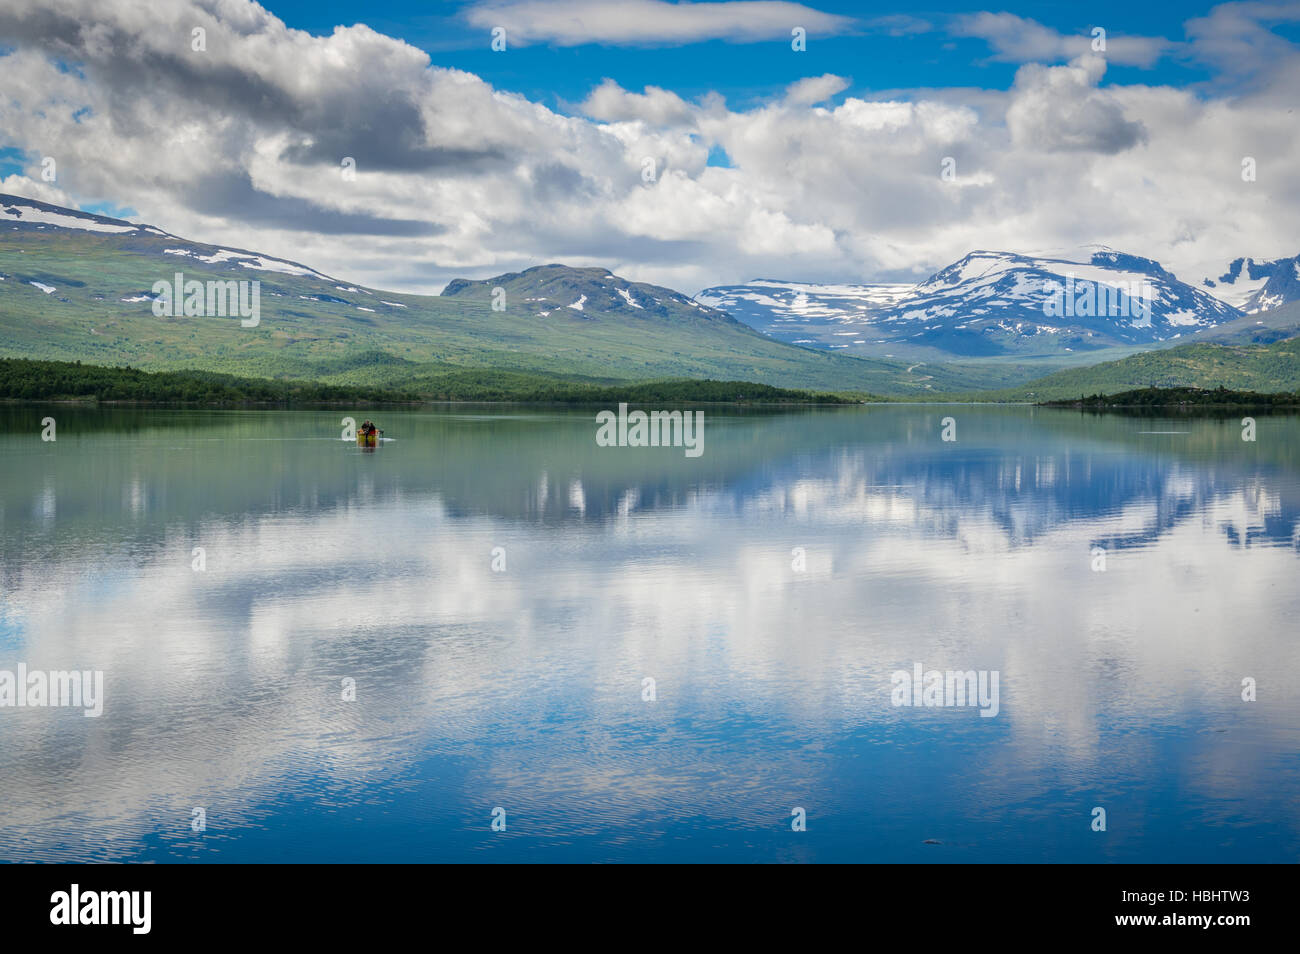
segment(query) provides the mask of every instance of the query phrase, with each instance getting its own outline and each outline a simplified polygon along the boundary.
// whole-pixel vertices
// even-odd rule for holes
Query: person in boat
[[[377,426],[369,420],[365,420],[360,427],[360,433],[365,436],[374,436],[378,431]]]

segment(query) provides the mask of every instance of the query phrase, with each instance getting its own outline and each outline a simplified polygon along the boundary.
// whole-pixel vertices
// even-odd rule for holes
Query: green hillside
[[[252,377],[310,380],[340,385],[397,386],[458,371],[491,370],[597,384],[682,378],[752,381],[779,387],[909,395],[932,391],[1005,386],[1026,379],[997,368],[910,366],[906,363],[866,360],[793,347],[765,337],[720,312],[704,309],[670,290],[629,284],[644,307],[605,308],[606,300],[579,311],[559,303],[568,293],[594,280],[613,280],[606,271],[551,268],[535,290],[528,279],[510,275],[505,310],[493,310],[490,283],[461,283],[442,296],[403,295],[362,288],[301,269],[301,274],[247,267],[228,260],[229,251],[142,229],[120,234],[26,227],[0,230],[0,356],[73,361],[156,370],[196,369]],[[178,270],[190,281],[258,279],[261,283],[261,322],[256,328],[243,328],[236,318],[154,317],[150,295],[155,281],[170,281]],[[550,294],[551,309],[532,301]]]
[[[962,399],[1039,402],[1076,399],[1083,395],[1113,394],[1151,387],[1168,388],[1184,387],[1208,389],[1222,386],[1234,390],[1266,393],[1300,391],[1300,338],[1290,338],[1268,344],[1226,345],[1199,343],[1143,353],[1093,366],[1056,372],[1021,386],[998,391],[961,395]]]

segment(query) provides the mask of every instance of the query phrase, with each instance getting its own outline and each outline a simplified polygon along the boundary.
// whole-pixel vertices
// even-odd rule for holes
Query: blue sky
[[[1019,63],[993,60],[988,43],[979,38],[951,36],[944,29],[955,15],[1007,10],[1064,33],[1086,34],[1100,24],[1113,38],[1127,33],[1183,41],[1183,21],[1209,12],[1214,2],[1133,2],[1129,0],[1098,0],[1089,3],[1019,2],[1014,4],[932,3],[917,8],[906,4],[810,3],[814,9],[866,20],[902,14],[930,24],[933,30],[897,36],[882,32],[811,35],[808,50],[801,56],[791,54],[784,39],[753,43],[712,40],[684,45],[558,47],[550,43],[511,48],[507,57],[491,51],[484,31],[469,25],[463,14],[467,4],[375,0],[362,6],[352,0],[274,0],[267,6],[291,26],[326,35],[337,26],[360,22],[426,50],[438,64],[474,72],[501,88],[516,91],[559,109],[582,99],[601,78],[611,77],[627,90],[656,84],[690,98],[717,90],[734,106],[747,106],[815,70],[853,78],[847,96],[919,88],[974,87],[1005,90],[1011,86]],[[1203,66],[1170,57],[1147,68],[1116,65],[1107,73],[1106,82],[1184,85],[1205,81],[1212,74]],[[1298,32],[1283,25],[1273,29],[1294,39]]]

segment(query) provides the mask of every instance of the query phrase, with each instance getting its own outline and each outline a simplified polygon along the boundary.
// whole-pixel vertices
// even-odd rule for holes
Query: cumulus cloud
[[[504,27],[508,43],[523,45],[549,43],[559,46],[574,46],[595,43],[618,45],[682,44],[711,40],[746,43],[790,37],[793,27],[823,33],[851,29],[854,19],[821,12],[802,4],[780,0],[727,0],[723,2],[668,2],[664,0],[573,0],[560,4],[545,0],[486,0],[470,6],[465,15],[471,25],[487,30]]]
[[[185,237],[264,251],[373,287],[432,292],[453,277],[483,277],[550,261],[599,266],[685,290],[762,276],[828,281],[919,279],[975,248],[1033,249],[1098,242],[1154,257],[1189,279],[1218,273],[1239,254],[1269,259],[1297,253],[1293,223],[1300,214],[1300,131],[1282,81],[1296,76],[1297,47],[1269,32],[1269,61],[1223,96],[1211,84],[1195,89],[1103,83],[1105,62],[1092,54],[1022,66],[1010,90],[900,90],[887,95],[852,94],[840,76],[807,76],[777,95],[737,108],[713,93],[693,99],[656,85],[627,90],[610,78],[596,85],[573,116],[432,61],[425,51],[361,25],[319,36],[294,30],[249,0],[7,0],[0,10],[0,147],[15,147],[29,158],[20,192],[37,185],[40,155],[57,157],[61,203],[104,201],[138,210],[142,219]],[[1192,25],[1187,56],[1232,59],[1234,47],[1196,39],[1207,27]],[[1251,44],[1255,3],[1232,9],[1233,44]],[[1258,182],[1241,182],[1241,159],[1258,160]],[[191,48],[194,27],[207,30],[206,52]],[[726,152],[728,168],[708,164],[714,150]],[[346,158],[356,160],[355,180],[340,175]],[[950,159],[957,178],[940,176]]]
[[[1063,67],[1048,67],[1029,63],[1018,70],[1006,119],[1013,143],[1020,146],[1055,151],[1075,151],[1111,154],[1130,148],[1147,138],[1141,122],[1125,119],[1123,108],[1112,95],[1096,88],[1107,67],[1104,60],[1094,55],[1085,55]]]
[[[433,67],[427,53],[362,26],[338,29],[323,38],[292,30],[258,6],[239,0],[157,6],[132,0],[105,5],[89,0],[59,0],[54,5],[16,0],[0,11],[0,36],[17,46],[3,61],[8,97],[0,102],[0,128],[8,146],[39,147],[59,160],[60,187],[82,196],[127,204],[165,221],[171,231],[230,243],[230,231],[270,230],[264,241],[352,272],[395,257],[396,245],[378,241],[346,254],[330,236],[425,237],[424,256],[450,267],[493,260],[480,239],[527,216],[529,225],[575,217],[577,210],[635,176],[621,140],[587,121],[564,117],[519,96],[496,90],[473,74]],[[340,173],[345,159],[356,160],[357,179],[345,183]],[[206,50],[194,50],[192,28],[206,29]]]
[[[580,106],[585,115],[608,122],[631,121],[642,121],[658,126],[667,126],[691,122],[692,111],[686,102],[674,93],[657,87],[646,87],[644,93],[639,94],[626,91],[611,79],[605,79]]]

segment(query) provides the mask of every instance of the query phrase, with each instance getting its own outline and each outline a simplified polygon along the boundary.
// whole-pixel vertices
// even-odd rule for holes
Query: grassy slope
[[[494,312],[487,301],[339,289],[334,282],[219,265],[163,254],[179,240],[150,235],[126,237],[93,233],[2,230],[0,236],[0,356],[69,360],[167,370],[190,368],[259,377],[308,379],[338,384],[394,385],[468,369],[486,369],[600,383],[671,378],[747,380],[779,386],[906,395],[1010,384],[1004,369],[923,366],[910,371],[907,363],[862,360],[782,345],[734,322],[699,322],[693,315],[596,317],[570,312],[541,319],[523,309]],[[153,317],[149,301],[126,303],[181,269],[188,279],[259,279],[262,283],[262,321],[258,328],[243,329],[235,319]],[[37,280],[57,290],[48,296],[29,283]],[[345,300],[340,302],[318,300],[322,294]]]
[[[1263,345],[1222,345],[1199,343],[1144,353],[1090,367],[1057,372],[1022,386],[993,392],[961,395],[964,400],[1042,401],[1063,400],[1096,394],[1112,394],[1150,387],[1181,387],[1212,388],[1221,386],[1236,390],[1266,393],[1300,389],[1300,337]]]

